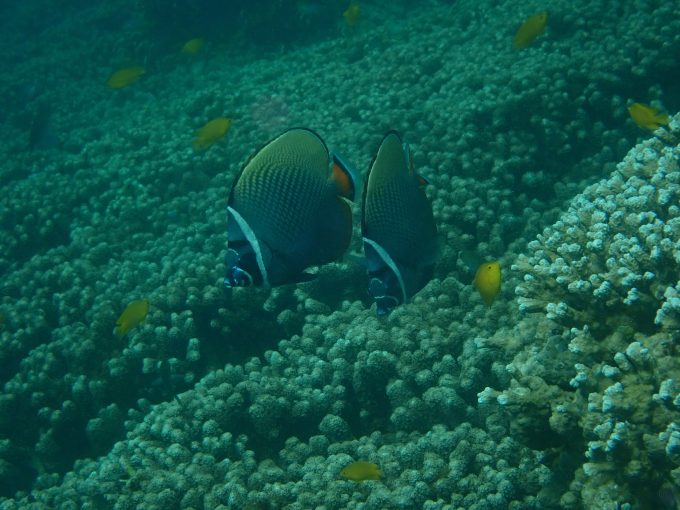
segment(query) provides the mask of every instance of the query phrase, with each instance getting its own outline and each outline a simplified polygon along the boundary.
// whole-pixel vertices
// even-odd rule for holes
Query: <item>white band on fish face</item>
[[[269,287],[268,275],[262,256],[262,254],[259,242],[255,234],[246,221],[240,214],[228,205],[227,209],[229,214],[231,215],[238,225],[249,243],[253,249],[258,267],[262,276],[263,284],[265,287]]]
[[[362,237],[363,242],[367,244],[373,248],[383,261],[390,269],[396,277],[402,293],[402,303],[406,303],[407,301],[406,289],[403,281],[401,273],[393,260],[387,252],[378,244],[374,241],[365,237]]]

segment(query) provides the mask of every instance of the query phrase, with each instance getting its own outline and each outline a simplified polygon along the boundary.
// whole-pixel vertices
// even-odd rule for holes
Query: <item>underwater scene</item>
[[[1,3],[0,190],[0,510],[30,509],[256,510],[529,509],[676,510],[680,504],[680,113],[680,3],[676,0],[424,0],[418,3],[394,0],[30,0]]]

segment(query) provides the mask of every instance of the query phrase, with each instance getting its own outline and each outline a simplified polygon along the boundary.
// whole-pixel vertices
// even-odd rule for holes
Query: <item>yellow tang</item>
[[[358,3],[354,1],[351,1],[347,9],[343,12],[343,16],[348,26],[354,27],[358,21],[360,13],[360,8]]]
[[[196,132],[196,135],[193,142],[193,148],[196,150],[205,149],[226,135],[233,121],[229,118],[219,117],[208,122]]]
[[[196,54],[203,48],[204,44],[204,40],[201,38],[193,38],[184,44],[181,49],[182,54],[192,55]]]
[[[548,12],[540,12],[527,18],[519,28],[516,33],[513,40],[513,47],[517,49],[522,49],[528,46],[540,35],[544,32],[548,17]]]
[[[144,68],[137,66],[133,66],[131,67],[123,68],[116,71],[110,76],[106,83],[110,88],[115,89],[123,88],[137,81],[145,72]]]
[[[350,464],[341,470],[340,475],[343,477],[356,482],[360,482],[368,480],[378,480],[382,477],[382,473],[377,464],[372,463],[365,461],[357,461]]]
[[[116,326],[114,331],[117,336],[121,337],[127,334],[132,329],[137,326],[140,322],[144,320],[148,313],[149,307],[149,301],[145,299],[134,301],[127,305],[127,306],[116,322]]]
[[[500,291],[501,283],[501,269],[500,264],[497,260],[492,262],[486,262],[479,267],[474,278],[474,284],[486,305],[490,306]]]
[[[655,130],[663,125],[667,125],[669,121],[669,116],[663,112],[653,107],[640,103],[633,103],[628,107],[628,111],[633,121],[641,128],[649,130]]]

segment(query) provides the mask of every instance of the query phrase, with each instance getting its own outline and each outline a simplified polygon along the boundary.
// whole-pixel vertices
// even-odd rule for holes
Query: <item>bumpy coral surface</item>
[[[678,431],[680,416],[680,394],[676,381],[680,370],[677,290],[680,279],[680,152],[679,143],[680,117],[676,116],[669,128],[631,150],[609,178],[591,186],[575,198],[564,215],[529,244],[528,254],[519,256],[514,268],[525,275],[516,289],[520,309],[527,313],[543,309],[546,319],[558,327],[518,353],[507,369],[511,380],[508,388],[500,393],[488,388],[480,394],[480,402],[494,402],[514,413],[518,409],[533,422],[530,426],[557,441],[566,441],[585,454],[585,461],[561,501],[563,506],[576,509],[584,499],[603,509],[625,501],[629,507],[664,507],[674,501],[680,475]],[[574,373],[567,387],[566,373]]]
[[[365,0],[357,24],[349,30],[341,15],[310,41],[251,49],[245,37],[205,38],[205,47],[193,56],[180,54],[182,41],[157,37],[136,2],[52,2],[34,0],[0,5],[5,51],[0,53],[0,181],[0,509],[29,508],[339,508],[615,508],[614,504],[672,508],[678,489],[678,388],[676,359],[678,316],[678,142],[661,134],[628,152],[644,134],[628,117],[626,106],[634,100],[680,109],[677,85],[680,17],[676,2],[551,1],[546,32],[521,51],[511,47],[516,28],[545,4],[467,0],[418,4]],[[355,228],[351,257],[320,269],[314,282],[271,290],[223,289],[227,192],[241,165],[255,149],[282,130],[299,124],[313,129],[363,171],[386,129],[399,129],[412,147],[416,170],[432,183],[427,188],[440,235],[440,260],[433,279],[413,301],[378,320],[366,293],[365,267],[356,261],[361,242]],[[489,308],[470,284],[478,263],[498,259],[503,270],[501,292]],[[227,135],[200,153],[191,149],[195,131],[217,116],[234,120]],[[123,336],[114,334],[115,321],[130,302],[143,298],[151,303],[147,317]],[[343,467],[358,459],[378,464],[383,478],[359,483],[339,477]],[[127,87],[111,91],[105,84],[113,70],[142,65],[146,72]],[[283,2],[302,10],[299,15],[316,20],[315,2]]]

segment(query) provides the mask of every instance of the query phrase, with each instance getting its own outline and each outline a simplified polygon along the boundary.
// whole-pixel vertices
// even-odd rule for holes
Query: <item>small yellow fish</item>
[[[633,121],[641,128],[654,131],[663,125],[667,125],[669,121],[669,116],[665,113],[653,107],[640,103],[633,103],[628,107],[628,111]]]
[[[115,89],[123,88],[137,81],[145,72],[144,68],[137,66],[133,66],[131,67],[123,68],[116,71],[110,76],[106,83],[110,88]]]
[[[140,322],[144,320],[148,313],[149,307],[149,300],[143,299],[129,303],[116,322],[116,326],[114,331],[117,336],[122,337],[126,335],[130,330],[137,326]]]
[[[500,291],[501,283],[501,268],[498,261],[483,263],[478,269],[474,278],[474,284],[486,305],[490,306]]]
[[[351,1],[347,9],[343,12],[343,16],[346,22],[349,27],[354,27],[359,20],[360,10],[359,4],[355,1]]]
[[[340,475],[345,478],[356,482],[360,482],[368,480],[378,480],[382,477],[382,473],[377,464],[372,463],[365,461],[357,461],[350,464],[341,470]]]
[[[197,131],[193,143],[193,148],[196,150],[205,149],[226,135],[227,132],[231,126],[232,122],[231,118],[219,117],[208,122]]]
[[[522,49],[527,47],[539,36],[544,32],[548,17],[548,12],[540,12],[529,17],[524,21],[515,34],[513,41],[513,47],[516,49]]]
[[[198,53],[202,49],[204,45],[204,40],[201,38],[193,38],[184,44],[181,49],[181,53],[187,55],[194,55]]]

